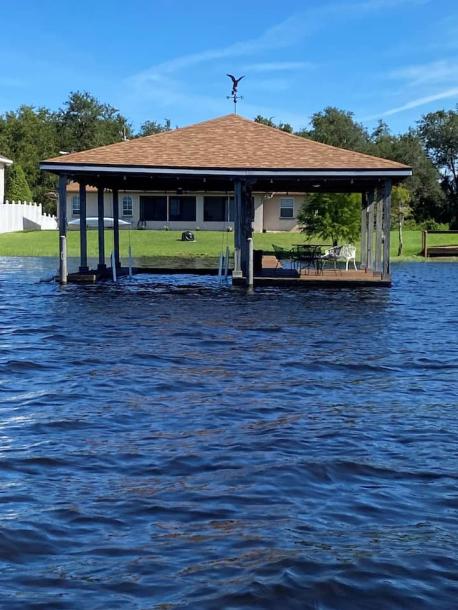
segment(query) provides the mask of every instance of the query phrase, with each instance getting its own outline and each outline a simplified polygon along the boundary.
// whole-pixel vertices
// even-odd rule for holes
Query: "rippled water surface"
[[[458,467],[457,452],[458,360],[457,343],[458,264],[404,264],[394,268],[394,288],[350,290],[259,290],[251,295],[217,284],[216,278],[138,276],[113,284],[63,287],[38,281],[54,270],[55,261],[43,259],[0,259],[0,605],[1,609],[168,610],[177,608],[208,609],[453,609],[458,607]]]

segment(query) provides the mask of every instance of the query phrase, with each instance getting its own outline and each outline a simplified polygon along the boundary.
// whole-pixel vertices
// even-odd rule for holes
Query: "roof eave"
[[[375,177],[408,177],[412,175],[412,169],[408,167],[378,168],[245,168],[201,168],[179,167],[154,167],[150,166],[82,164],[78,163],[60,163],[44,161],[40,163],[40,169],[57,173],[100,173],[111,174],[116,173],[133,174],[192,175],[247,177],[263,177],[267,176],[288,177]]]

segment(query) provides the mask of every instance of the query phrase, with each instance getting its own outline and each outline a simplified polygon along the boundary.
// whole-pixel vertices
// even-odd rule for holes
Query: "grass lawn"
[[[213,231],[196,231],[196,242],[181,242],[181,232],[172,231],[132,230],[130,234],[133,257],[213,257],[218,256],[227,239],[232,250],[233,247],[233,234]],[[58,256],[58,231],[32,231],[0,234],[0,256]],[[323,239],[315,237],[307,240],[304,235],[297,233],[256,233],[254,237],[254,248],[272,253],[272,243],[289,249],[293,244],[309,242],[313,243],[323,243]],[[421,231],[405,231],[403,260],[419,258],[421,243]],[[79,231],[68,231],[68,256],[79,256]],[[428,245],[458,243],[458,235],[429,235]],[[88,257],[97,257],[97,230],[88,230]],[[123,229],[120,233],[121,256],[126,256],[128,251],[129,231]],[[105,233],[105,246],[107,257],[112,250],[113,231],[108,229]],[[398,244],[397,232],[393,231],[391,237],[391,257],[396,260]]]

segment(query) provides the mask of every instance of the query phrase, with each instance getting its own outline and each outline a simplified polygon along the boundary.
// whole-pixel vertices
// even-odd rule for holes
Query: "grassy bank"
[[[231,248],[233,247],[233,235],[220,232],[206,231],[195,232],[196,242],[181,242],[181,232],[171,231],[144,231],[132,230],[130,235],[133,257],[149,256],[192,257],[218,256],[227,239]],[[0,256],[58,256],[58,236],[56,231],[35,231],[0,234]],[[322,239],[316,237],[308,240],[300,233],[267,233],[254,235],[254,247],[272,253],[272,243],[289,249],[294,244],[309,242],[313,243],[323,243]],[[421,231],[405,231],[403,257],[397,259],[398,239],[394,230],[391,236],[391,256],[396,260],[421,259],[419,255],[421,247]],[[68,235],[68,256],[79,256],[79,231],[70,231]],[[428,241],[429,245],[449,243],[458,243],[458,236],[430,235]],[[97,230],[89,230],[88,235],[88,256],[97,257]],[[121,256],[127,256],[130,232],[123,230],[120,235]],[[113,231],[107,230],[105,234],[107,255],[112,251]]]

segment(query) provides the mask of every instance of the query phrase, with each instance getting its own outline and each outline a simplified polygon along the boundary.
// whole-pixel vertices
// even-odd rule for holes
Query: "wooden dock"
[[[425,255],[423,250],[423,255],[427,257],[458,257],[458,245],[444,245],[442,246],[428,246],[427,250]]]
[[[161,275],[205,275],[214,276],[218,275],[218,269],[214,268],[205,268],[201,267],[197,268],[185,267],[186,268],[170,267],[132,267],[132,275],[142,274]],[[73,273],[69,273],[67,279],[68,283],[73,283],[86,284],[95,283],[102,280],[108,280],[112,279],[112,271],[110,267],[102,272],[95,270],[90,270],[84,273],[77,272]],[[116,271],[118,277],[130,275],[128,267],[122,267]]]
[[[428,243],[428,236],[432,234],[435,235],[451,235],[458,236],[458,230],[436,230],[428,231],[424,230],[422,233],[422,250],[421,252],[424,257],[458,257],[458,245],[456,244],[446,245],[448,244],[430,246]]]
[[[262,258],[262,271],[254,274],[254,286],[269,286],[310,288],[314,287],[327,288],[390,287],[392,283],[390,278],[383,278],[381,273],[377,273],[370,271],[349,269],[347,272],[344,268],[326,268],[319,272],[314,269],[302,270],[300,274],[297,270],[279,267],[275,256],[265,254]],[[240,285],[245,283],[245,279],[233,278],[233,285]]]
[[[327,287],[333,288],[340,287],[348,288],[367,287],[391,287],[391,278],[382,278],[382,274],[369,271],[349,269],[348,271],[341,267],[336,268],[330,267],[318,272],[314,269],[310,269],[299,271],[278,266],[276,257],[271,255],[263,255],[262,260],[262,269],[254,273],[254,286],[302,287],[307,288],[318,287],[322,288]],[[216,276],[218,272],[217,268],[143,267],[134,267],[131,272],[135,275],[140,274],[163,275],[203,275]],[[95,283],[102,280],[110,280],[112,276],[111,268],[108,268],[102,272],[94,270],[84,273],[69,273],[68,278],[68,283]],[[234,286],[246,286],[246,278],[231,278]],[[129,271],[125,266],[117,271],[118,277],[128,275]]]

